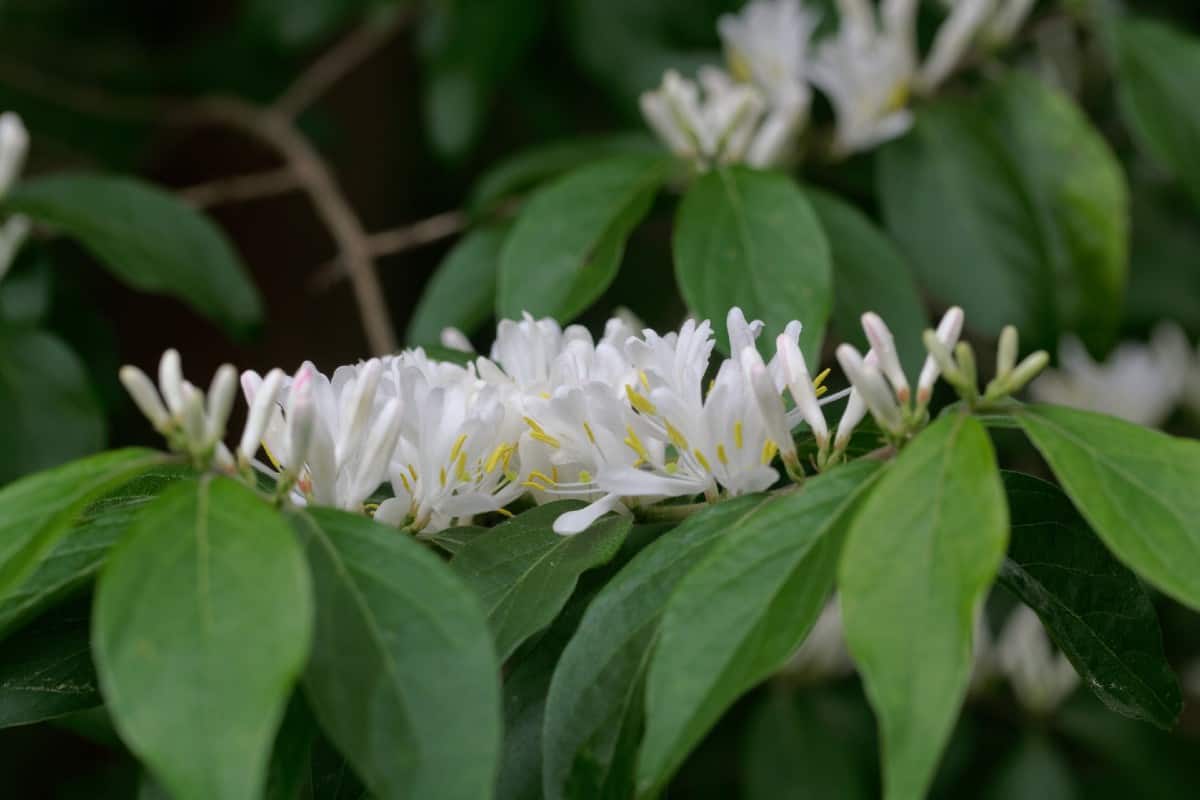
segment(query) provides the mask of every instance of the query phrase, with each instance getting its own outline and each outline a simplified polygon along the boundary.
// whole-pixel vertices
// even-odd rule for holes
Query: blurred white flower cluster
[[[992,50],[1011,41],[1033,5],[1032,0],[942,0],[949,8],[924,63],[920,62],[915,31],[919,0],[853,0],[837,0],[837,31],[815,41],[822,13],[809,0],[753,0],[738,15],[723,15],[717,28],[724,45],[729,72],[711,65],[700,70],[697,83],[668,70],[659,89],[642,94],[641,107],[648,124],[677,156],[694,161],[702,170],[715,164],[744,163],[757,167],[779,166],[795,155],[800,136],[808,125],[814,85],[828,98],[837,119],[831,151],[839,157],[870,149],[907,131],[913,120],[908,104],[912,92],[931,94],[978,49]]]
[[[23,169],[29,145],[28,133],[20,117],[11,111],[0,114],[0,198],[5,197]],[[29,218],[19,214],[9,215],[0,228],[0,280],[6,275],[29,232],[31,225]]]
[[[793,431],[803,423],[813,437],[812,468],[819,470],[843,460],[852,432],[869,410],[887,436],[903,437],[921,417],[940,368],[930,357],[912,396],[887,325],[873,313],[862,317],[872,348],[864,357],[845,345],[838,351],[852,388],[828,396],[823,374],[812,378],[798,344],[802,325],[793,320],[775,340],[775,354],[765,362],[757,341],[764,326],[733,307],[726,318],[731,357],[715,359],[712,324],[690,320],[668,334],[638,329],[625,317],[611,318],[598,341],[582,326],[561,327],[550,318],[501,321],[489,356],[459,364],[431,359],[421,348],[336,369],[329,378],[307,361],[291,377],[278,370],[242,373],[241,383],[249,408],[246,427],[234,452],[222,444],[236,380],[232,366],[221,367],[207,395],[183,379],[177,352],[164,355],[157,386],[136,367],[124,367],[120,377],[141,409],[172,446],[198,464],[252,477],[256,469],[273,477],[277,492],[294,500],[373,514],[376,520],[414,531],[433,532],[488,512],[509,513],[506,507],[523,495],[538,503],[566,498],[585,501],[584,507],[559,516],[554,529],[566,535],[580,532],[602,515],[674,498],[719,498],[766,490],[782,479],[777,463],[793,481],[805,478]],[[962,327],[962,311],[954,308],[930,336],[944,347],[953,347]],[[822,406],[849,397],[836,428],[826,422]],[[461,334],[450,330],[444,340],[469,348]]]
[[[1030,386],[1031,395],[1038,401],[1065,405],[1115,416],[1147,427],[1160,427],[1181,404],[1200,415],[1200,352],[1194,351],[1182,329],[1175,323],[1163,322],[1156,327],[1148,342],[1126,341],[1118,345],[1103,363],[1093,360],[1081,342],[1073,337],[1065,337],[1059,347],[1059,369],[1048,370]]]

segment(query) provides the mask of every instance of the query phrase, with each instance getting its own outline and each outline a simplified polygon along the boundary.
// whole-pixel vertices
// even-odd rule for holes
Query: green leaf
[[[926,792],[959,711],[971,671],[973,620],[1003,559],[1008,533],[1008,514],[993,450],[984,427],[971,417],[952,412],[937,420],[905,447],[876,484],[852,524],[841,558],[839,589],[847,640],[881,727],[884,796],[893,800],[922,797]]]
[[[1096,352],[1104,352],[1113,342],[1120,319],[1129,263],[1130,237],[1129,192],[1121,165],[1101,135],[1071,99],[1028,74],[1013,71],[987,92],[981,102],[998,133],[1039,220],[1046,253],[1056,276],[1054,291],[1060,328],[1078,331]]]
[[[90,582],[103,564],[112,548],[129,527],[140,509],[173,483],[190,474],[189,468],[173,465],[141,470],[134,479],[96,500],[80,513],[72,526],[37,565],[30,575],[0,601],[0,636],[5,635]]]
[[[461,526],[463,527],[450,528],[428,535],[428,540],[452,556],[456,554],[472,540],[488,532],[490,529],[480,526]]]
[[[906,372],[916,375],[921,368],[926,354],[922,342],[922,336],[929,323],[909,264],[890,239],[858,209],[834,195],[815,189],[807,189],[806,194],[821,224],[831,249],[834,274],[833,322],[839,339],[857,344],[864,351],[869,346],[861,329],[860,318],[865,311],[874,311],[886,320],[895,336],[897,349]]]
[[[861,708],[865,719],[858,714],[859,708],[848,703],[846,698],[833,692],[793,691],[774,686],[754,710],[748,723],[743,758],[743,797],[747,800],[779,800],[783,798],[836,798],[840,800],[867,800],[873,796],[873,780],[870,773],[871,764],[864,762],[863,749],[854,734],[870,734],[872,721],[864,704]]]
[[[448,326],[457,327],[469,335],[477,331],[492,315],[496,285],[496,275],[501,248],[508,233],[508,225],[496,225],[473,230],[451,248],[425,287],[407,329],[406,337],[410,345],[438,344],[442,329]]]
[[[656,142],[644,132],[573,138],[538,146],[509,157],[483,173],[472,189],[468,204],[474,214],[481,215],[493,211],[505,200],[526,191],[547,180],[596,160],[615,155],[630,153],[652,154],[662,152]]]
[[[225,235],[208,219],[173,196],[153,186],[131,179],[97,175],[77,174],[41,178],[19,184],[3,201],[7,210],[22,212],[75,238],[122,281],[139,290],[173,296],[217,322],[236,335],[245,336],[262,321],[261,301],[246,271]]]
[[[1113,711],[1167,728],[1172,727],[1183,707],[1178,683],[1163,653],[1162,635],[1152,601],[1134,574],[1112,557],[1065,495],[1054,485],[1021,473],[1004,472],[1003,477],[1009,501],[1012,535],[1008,555],[1000,569],[998,580],[1037,613],[1049,634],[1075,667],[1086,685]]]
[[[994,336],[1007,324],[1016,325],[1029,342],[1051,341],[1054,331],[1054,275],[1032,204],[994,129],[968,100],[954,98],[923,107],[911,134],[880,149],[877,180],[885,227],[908,256],[924,287],[943,301],[963,306],[972,329]]]
[[[524,310],[536,316],[551,316],[562,321],[572,319],[598,299],[616,276],[628,235],[646,214],[672,162],[662,157],[623,155],[586,165],[539,189],[525,205],[501,253],[496,314],[501,317],[518,319]]]
[[[495,641],[497,656],[504,662],[525,639],[549,625],[566,604],[583,572],[606,563],[615,555],[632,526],[630,518],[624,516],[604,519],[574,537],[556,534],[551,526],[559,515],[579,506],[578,502],[564,501],[539,506],[512,519],[473,539],[456,553],[451,565],[481,600]]]
[[[1126,17],[1117,24],[1118,101],[1122,114],[1143,149],[1184,184],[1196,200],[1200,203],[1200,162],[1196,157],[1200,144],[1200,112],[1194,102],[1194,87],[1200,76],[1200,39],[1166,24],[1146,19]]]
[[[677,281],[691,311],[713,322],[719,345],[727,343],[726,314],[731,306],[740,306],[748,319],[761,319],[772,340],[794,318],[804,323],[800,346],[809,360],[815,362],[832,306],[832,273],[830,248],[816,215],[795,182],[781,174],[736,167],[715,170],[698,179],[686,193],[678,211],[673,242]]]
[[[991,778],[982,796],[987,800],[1027,800],[1035,797],[1041,800],[1071,800],[1082,797],[1071,771],[1071,765],[1049,737],[1039,731],[1024,734],[1013,750],[1007,755]]]
[[[769,499],[747,522],[726,533],[707,556],[682,579],[666,605],[646,683],[646,734],[638,757],[638,793],[650,797],[660,790],[692,749],[738,697],[784,663],[807,634],[825,604],[832,587],[847,513],[879,463],[860,461],[807,481],[801,492]]]
[[[33,572],[70,528],[83,509],[90,503],[140,472],[159,464],[165,459],[162,455],[148,450],[133,448],[100,454],[26,477],[0,490],[0,600],[7,598]]]
[[[208,476],[175,484],[139,513],[130,532],[112,554],[99,579],[93,615],[92,641],[102,692],[123,740],[173,795],[184,800],[251,800],[263,792],[272,744],[292,688],[304,665],[312,635],[312,595],[302,553],[285,520],[253,491],[227,478]]]
[[[1036,405],[1023,408],[1018,419],[1092,529],[1118,558],[1151,583],[1193,609],[1200,609],[1200,499],[1196,479],[1200,472],[1200,442],[1176,438],[1108,416],[1058,406]]]
[[[63,341],[53,334],[32,330],[0,329],[0,485],[22,475],[51,467],[96,451],[104,445],[107,427],[104,415],[80,359]]]
[[[87,612],[85,608],[48,619],[39,620],[39,624],[5,643],[0,652],[0,728],[35,723],[100,705],[101,700],[90,655]]]
[[[361,776],[373,795],[382,798],[418,797],[472,800],[491,796],[500,746],[500,705],[498,669],[484,617],[474,596],[441,560],[411,538],[362,517],[328,509],[313,509],[292,515],[293,524],[305,541],[316,597],[316,635],[305,681],[306,694],[324,731]]]
[[[543,789],[548,800],[570,797],[624,797],[633,794],[634,759],[642,725],[643,682],[666,602],[675,586],[723,535],[752,519],[766,501],[761,495],[751,495],[724,501],[701,511],[645,548],[605,586],[589,606],[577,632],[562,655],[550,684],[543,733]]]

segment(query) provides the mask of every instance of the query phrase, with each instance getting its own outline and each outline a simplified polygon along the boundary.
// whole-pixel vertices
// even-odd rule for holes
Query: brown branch
[[[469,226],[470,218],[463,210],[450,210],[402,227],[372,234],[368,238],[369,253],[375,258],[399,253],[418,248],[456,235]],[[326,263],[310,279],[310,289],[315,292],[328,290],[350,274],[343,259],[339,258]]]
[[[180,197],[197,208],[210,208],[215,206],[236,203],[274,196],[305,188],[295,169],[288,165],[279,168],[256,173],[227,177],[192,186],[179,191]]]
[[[393,12],[384,19],[376,18],[369,19],[343,38],[332,48],[305,70],[273,104],[273,108],[282,118],[293,119],[312,104],[332,86],[364,62],[380,48],[387,43],[409,18],[405,12]]]

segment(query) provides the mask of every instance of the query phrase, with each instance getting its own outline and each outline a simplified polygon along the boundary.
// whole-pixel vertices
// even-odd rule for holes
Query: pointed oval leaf
[[[646,683],[646,734],[638,758],[638,794],[653,796],[734,700],[780,666],[793,653],[822,610],[833,585],[845,518],[865,484],[878,468],[878,462],[858,461],[807,481],[800,492],[772,498],[757,514],[721,538],[710,553],[682,579],[667,604]]]
[[[493,311],[500,252],[509,231],[508,225],[494,225],[473,230],[451,248],[425,287],[407,329],[406,337],[410,345],[439,344],[441,331],[448,326],[453,326],[470,335],[477,331],[490,317]]]
[[[317,611],[313,651],[304,682],[309,701],[326,734],[353,766],[375,797],[384,798],[429,798],[433,800],[473,800],[492,796],[500,743],[500,701],[497,665],[484,617],[472,592],[439,558],[412,539],[363,517],[329,509],[312,509],[294,514],[291,521],[305,543],[313,580]]]
[[[12,329],[0,332],[0,454],[0,484],[96,451],[104,446],[107,428],[103,410],[91,386],[83,361],[59,337],[42,331]]]
[[[139,513],[130,532],[111,555],[98,581],[92,628],[93,651],[103,695],[122,739],[174,796],[183,800],[252,800],[262,793],[275,732],[308,653],[312,628],[312,596],[302,552],[284,518],[253,491],[227,478],[207,476],[175,484]]]
[[[1034,477],[1007,471],[1003,475],[1012,521],[1009,551],[997,579],[1037,613],[1050,636],[1071,661],[1086,685],[1113,711],[1167,728],[1173,725],[1183,708],[1179,685],[1165,657],[1159,623],[1151,599],[1134,574],[1110,554],[1060,488]]]
[[[908,444],[877,482],[851,525],[841,558],[839,588],[847,640],[880,723],[885,798],[892,800],[915,800],[925,794],[956,719],[971,671],[973,619],[1003,559],[1008,533],[1007,509],[993,449],[982,424],[970,417],[952,412],[939,419]]]
[[[0,490],[0,599],[5,599],[33,573],[90,503],[140,472],[151,469],[166,459],[163,455],[150,450],[133,448],[100,454],[26,477]]]
[[[676,275],[682,294],[693,313],[712,320],[720,347],[727,347],[726,314],[731,306],[741,306],[748,319],[761,319],[772,339],[794,318],[802,321],[801,347],[811,362],[820,348],[833,301],[830,247],[816,215],[794,180],[781,174],[733,167],[711,171],[691,185],[679,207],[673,241]]]
[[[41,612],[67,597],[90,582],[99,570],[111,549],[126,531],[141,508],[178,480],[192,474],[190,468],[179,465],[162,464],[139,471],[134,478],[96,500],[83,509],[68,530],[25,579],[0,601],[0,636],[4,636]]]
[[[500,317],[517,318],[526,311],[536,316],[549,316],[567,322],[589,307],[608,288],[617,274],[627,238],[647,212],[672,163],[661,156],[621,155],[584,166],[541,188],[524,206],[501,252],[496,310]]]
[[[497,655],[503,662],[529,637],[549,625],[569,599],[582,573],[608,562],[617,552],[631,527],[631,518],[624,516],[603,519],[579,534],[564,537],[552,531],[552,524],[559,515],[580,505],[568,501],[543,505],[526,512],[473,539],[456,554],[451,565],[481,600],[496,643]]]
[[[701,511],[645,548],[609,582],[588,607],[579,628],[560,659],[550,684],[543,733],[543,791],[549,800],[577,797],[624,797],[633,793],[634,761],[641,729],[644,677],[666,602],[677,583],[710,549],[720,536],[750,519],[766,500],[758,494],[725,501]]]
[[[41,619],[37,625],[6,641],[0,652],[0,728],[39,722],[100,705],[101,699],[91,658],[88,633],[88,610],[85,606]]]
[[[1200,494],[1197,490],[1197,478],[1200,474],[1200,442],[1180,439],[1108,416],[1058,406],[1036,405],[1023,408],[1018,417],[1021,425],[1048,463],[1062,486],[1093,529],[1118,558],[1144,578],[1192,609],[1200,609]]]
[[[25,214],[78,240],[119,279],[137,289],[176,297],[237,335],[244,336],[262,321],[261,301],[243,265],[225,235],[204,216],[170,194],[141,181],[101,175],[75,174],[40,178],[19,184],[4,200],[5,208]]]
[[[895,336],[896,347],[906,372],[916,375],[921,368],[926,354],[921,342],[923,331],[930,325],[911,268],[892,240],[858,209],[833,194],[810,188],[805,192],[819,219],[831,249],[834,275],[833,322],[840,340],[854,342],[864,351],[869,346],[861,328],[860,317],[864,312],[873,311],[885,319]]]

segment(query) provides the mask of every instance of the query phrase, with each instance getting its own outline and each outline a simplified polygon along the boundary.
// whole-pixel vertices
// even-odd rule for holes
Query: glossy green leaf
[[[26,477],[0,490],[0,599],[8,597],[38,566],[66,534],[84,508],[111,489],[127,481],[138,473],[160,464],[165,459],[162,455],[148,450],[132,448],[104,453]]]
[[[793,318],[805,325],[800,341],[805,355],[814,362],[821,345],[833,302],[831,254],[821,224],[803,193],[791,178],[779,174],[734,167],[715,170],[698,179],[686,193],[678,211],[673,242],[676,273],[680,289],[691,310],[702,318],[712,319],[720,347],[726,347],[725,317],[730,306],[740,306],[748,319],[762,319],[771,342]]]
[[[852,523],[842,555],[838,584],[847,640],[881,727],[884,796],[890,800],[907,800],[924,797],[958,714],[971,672],[973,620],[1002,561],[1008,536],[1008,513],[992,447],[983,425],[969,416],[948,412],[907,445],[875,485]]]
[[[873,795],[873,779],[863,738],[869,741],[872,723],[868,709],[837,693],[817,690],[797,691],[779,686],[772,688],[753,711],[747,726],[743,758],[743,797],[747,800],[818,800],[828,798],[842,800],[869,800]]]
[[[1200,473],[1200,442],[1177,438],[1104,415],[1056,406],[1037,405],[1024,408],[1018,417],[1028,436],[1050,465],[1063,488],[1095,532],[1121,561],[1154,585],[1194,609],[1200,608],[1200,494],[1197,490],[1197,477]]]
[[[536,507],[473,539],[456,553],[451,565],[480,599],[494,637],[498,658],[505,661],[521,643],[550,624],[569,599],[582,573],[607,562],[615,555],[632,525],[627,515],[603,519],[577,535],[563,536],[552,531],[552,524],[559,515],[580,505],[569,500]]]
[[[1200,78],[1200,38],[1161,22],[1128,16],[1119,22],[1116,29],[1119,104],[1122,113],[1142,148],[1186,186],[1196,201],[1200,203],[1200,163],[1195,156],[1200,149],[1200,112],[1194,104],[1194,85]]]
[[[317,614],[315,640],[305,680],[306,693],[323,730],[352,765],[376,798],[476,799],[492,795],[500,744],[499,671],[483,615],[473,594],[441,560],[411,538],[362,517],[328,509],[313,509],[292,515],[293,524],[304,540],[313,578]]]
[[[475,214],[484,214],[496,209],[503,201],[528,190],[547,180],[596,160],[625,153],[658,153],[660,149],[656,142],[645,132],[588,137],[579,137],[538,146],[509,157],[483,173],[472,189],[469,204]]]
[[[638,794],[655,795],[692,749],[737,698],[784,663],[807,634],[826,602],[833,584],[846,518],[860,491],[879,466],[877,462],[859,461],[809,480],[800,492],[772,498],[747,521],[726,533],[703,560],[682,579],[667,603],[646,682],[646,733],[638,758]]]
[[[885,227],[910,259],[924,287],[943,302],[961,305],[972,328],[994,336],[1007,324],[1017,325],[1026,341],[1048,341],[1054,332],[1054,276],[1033,206],[995,130],[968,100],[955,98],[924,106],[911,133],[880,149],[877,175],[880,200]]]
[[[560,659],[549,688],[543,735],[543,791],[549,800],[578,797],[624,797],[633,793],[634,760],[642,726],[644,678],[667,600],[677,584],[723,535],[752,519],[766,499],[755,494],[726,501],[701,511],[645,548],[609,582],[588,607],[579,628]]]
[[[81,511],[69,529],[27,577],[0,601],[0,637],[6,634],[87,584],[92,580],[106,559],[110,550],[129,528],[140,509],[168,487],[191,472],[187,467],[166,464],[140,470],[134,478],[96,500]]]
[[[175,197],[146,183],[126,178],[79,174],[47,177],[21,183],[5,198],[4,207],[27,215],[74,238],[122,281],[140,290],[173,296],[242,337],[262,321],[261,301],[243,265],[225,235],[211,221]]]
[[[0,485],[25,474],[48,468],[99,450],[104,444],[107,427],[103,411],[90,384],[83,364],[75,353],[56,335],[34,330],[0,329]]]
[[[1129,193],[1122,167],[1106,142],[1071,98],[1026,73],[1013,72],[989,89],[981,103],[996,129],[1037,215],[1047,255],[1056,276],[1054,291],[1060,328],[1076,330],[1099,353],[1112,344],[1118,327],[1128,271],[1130,242]]]
[[[173,796],[184,800],[251,800],[263,792],[272,744],[290,693],[304,666],[311,640],[313,604],[302,552],[284,518],[253,491],[227,478],[209,476],[176,484],[140,511],[129,533],[111,555],[98,581],[92,628],[93,651],[103,695],[123,740]]]
[[[1055,485],[1027,475],[1009,472],[1002,474],[1011,509],[1011,543],[997,579],[1037,613],[1048,633],[1073,664],[1086,685],[1112,710],[1165,727],[1173,725],[1183,707],[1179,686],[1163,652],[1162,635],[1152,601],[1134,574],[1117,561],[1096,537],[1070,501]]]
[[[492,316],[500,252],[508,232],[508,225],[497,225],[473,230],[451,248],[424,289],[407,329],[406,337],[410,345],[438,344],[443,327],[453,326],[471,336]]]
[[[40,620],[38,625],[5,642],[0,651],[0,728],[39,722],[100,705],[101,700],[90,655],[87,607]]]
[[[625,154],[586,165],[541,188],[524,207],[501,253],[496,314],[508,318],[519,318],[524,310],[536,316],[551,316],[563,321],[571,320],[598,299],[617,274],[627,237],[648,211],[671,163],[666,158]]]
[[[923,331],[930,326],[910,266],[891,239],[858,209],[833,194],[808,188],[806,194],[820,222],[831,249],[834,277],[833,323],[839,340],[855,343],[865,352],[868,345],[859,320],[864,312],[874,311],[886,320],[895,337],[896,347],[906,372],[915,375],[921,369],[926,353],[922,343]]]

